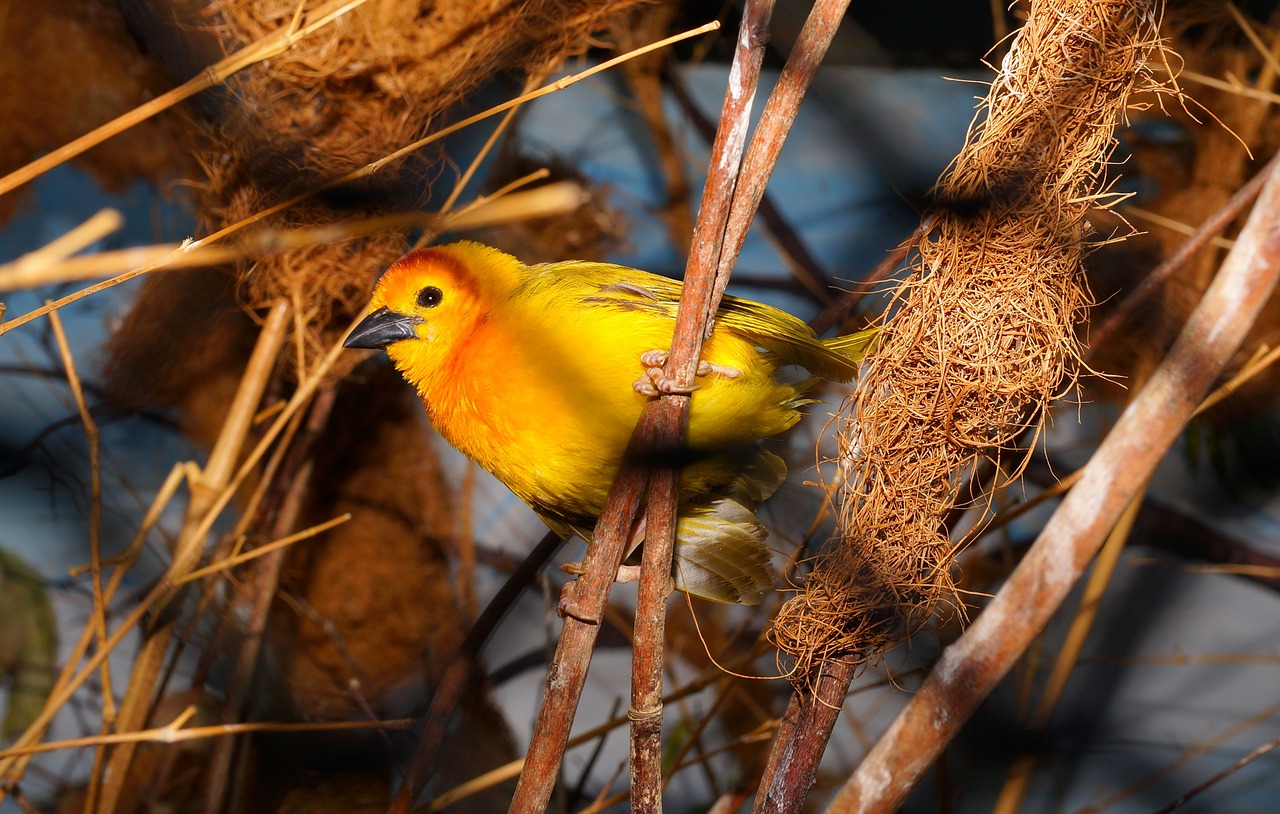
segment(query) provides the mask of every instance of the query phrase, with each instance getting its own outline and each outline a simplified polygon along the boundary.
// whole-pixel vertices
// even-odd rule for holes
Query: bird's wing
[[[773,306],[725,295],[716,316],[716,328],[737,333],[777,357],[781,365],[795,364],[803,367],[820,378],[837,381],[848,381],[856,375],[859,362],[874,339],[875,330],[821,341],[803,321]],[[584,262],[556,264],[566,276],[571,276],[583,302],[635,312],[648,312],[674,321],[683,287],[681,282],[624,266]]]

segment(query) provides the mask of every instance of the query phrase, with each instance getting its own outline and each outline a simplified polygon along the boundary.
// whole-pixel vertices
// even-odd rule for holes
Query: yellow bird
[[[503,252],[471,241],[412,251],[392,264],[377,283],[368,314],[346,340],[347,348],[385,348],[396,367],[418,393],[434,426],[447,441],[494,475],[559,533],[575,532],[588,541],[646,400],[666,389],[660,369],[672,339],[682,283],[620,265],[574,261],[528,265]],[[873,337],[873,331],[821,341],[804,323],[776,307],[725,296],[704,349],[691,402],[685,447],[672,455],[684,465],[673,574],[678,589],[715,601],[757,604],[774,579],[766,531],[755,515],[756,504],[770,495],[785,477],[785,465],[758,442],[796,424],[811,381],[786,381],[778,370],[794,364],[825,380],[850,380]],[[632,535],[632,550],[644,539],[641,527]]]

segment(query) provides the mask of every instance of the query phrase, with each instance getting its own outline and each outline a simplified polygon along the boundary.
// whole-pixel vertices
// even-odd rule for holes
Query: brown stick
[[[490,636],[524,590],[541,571],[562,543],[561,536],[549,531],[537,546],[510,576],[473,625],[457,654],[439,681],[424,719],[417,749],[404,780],[393,801],[388,814],[409,814],[419,794],[429,779],[436,759],[445,740],[447,726],[464,693],[471,687],[467,679],[475,675],[479,656]]]
[[[811,253],[767,193],[760,198],[758,214],[764,227],[776,242],[795,277],[809,294],[819,303],[829,303],[833,300],[831,280],[816,257]],[[697,105],[685,86],[675,74],[666,71],[663,76],[676,101],[701,135],[710,142],[715,132],[714,124]]]
[[[574,715],[584,685],[591,654],[612,583],[623,556],[625,545],[640,508],[641,497],[649,479],[649,466],[625,463],[611,489],[582,564],[583,574],[566,588],[566,594],[562,601],[564,624],[546,679],[546,689],[514,796],[509,811],[513,814],[541,814],[545,811],[558,776]],[[651,412],[647,411],[633,437],[629,450],[653,448]]]
[[[663,373],[685,389],[692,389],[703,341],[709,335],[738,247],[733,245],[726,265],[724,254],[729,221],[738,204],[736,193],[753,102],[763,60],[774,0],[751,0],[743,11],[733,63],[695,229],[671,349]],[[680,471],[676,466],[655,470],[649,486],[645,540],[638,593],[633,654],[631,700],[628,716],[632,720],[630,750],[632,812],[661,812],[662,692],[666,601],[671,589],[672,556],[678,513]],[[659,449],[677,449],[682,446],[690,401],[688,394],[665,395],[646,409],[654,417]]]
[[[778,814],[802,811],[851,682],[857,671],[853,665],[844,661],[834,660],[824,663],[816,683],[816,691],[812,697],[795,690],[771,754],[770,760],[753,806],[753,814]]]
[[[1148,478],[1243,339],[1280,276],[1280,174],[1273,165],[1255,207],[1233,249],[1169,353],[1141,393],[1130,404],[1083,471],[1079,484],[1068,494],[1011,578],[966,633],[948,648],[924,684],[839,793],[828,810],[834,814],[894,811],[976,707],[1006,674],[1061,603],[1127,505]]]
[[[1090,349],[1105,346],[1127,317],[1144,302],[1177,271],[1219,234],[1256,198],[1270,172],[1280,160],[1279,152],[1259,172],[1235,193],[1220,210],[1207,220],[1167,258],[1139,283],[1096,328],[1091,330],[1089,339]]]
[[[754,216],[763,199],[766,186],[802,101],[829,47],[850,0],[819,0],[814,5],[762,113],[761,122],[744,159],[742,174],[747,187],[735,193],[725,238],[728,249],[723,256],[717,274],[718,294],[727,283],[728,272],[739,254]],[[831,302],[832,293],[824,288],[819,293],[820,302]]]
[[[566,620],[547,677],[547,686],[510,811],[537,814],[545,810],[555,784],[586,675],[594,642],[611,585],[640,508],[640,496],[646,491],[652,474],[652,464],[636,462],[654,460],[654,451],[672,448],[678,444],[683,418],[668,405],[683,401],[687,406],[687,397],[673,396],[649,404],[634,433],[624,465],[611,488],[583,564],[583,575],[573,583],[560,606]],[[698,348],[684,350],[675,341],[666,373],[690,384],[694,379]],[[662,554],[661,539],[649,528],[643,570],[653,573],[653,562]],[[698,284],[687,282],[677,324],[687,321],[688,304],[698,291]],[[669,531],[666,535],[666,568],[661,577],[664,589],[669,578],[671,537],[674,530],[674,508]],[[647,589],[642,576],[641,595],[655,590],[651,583]],[[713,268],[719,254],[718,247],[708,267]],[[758,19],[749,12],[743,20]],[[694,332],[700,344],[702,329]],[[661,664],[659,659],[657,671],[660,678]]]

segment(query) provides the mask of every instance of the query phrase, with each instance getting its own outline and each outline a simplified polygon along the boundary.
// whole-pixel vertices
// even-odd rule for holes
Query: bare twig
[[[1204,781],[1200,783],[1168,805],[1160,809],[1156,814],[1169,814],[1179,808],[1204,791],[1243,768],[1258,758],[1267,754],[1280,746],[1280,737],[1262,745]]]
[[[412,719],[368,721],[350,721],[287,723],[261,722],[211,725],[184,729],[183,724],[195,713],[195,708],[189,708],[173,722],[165,726],[141,731],[86,737],[0,750],[0,758],[44,753],[107,744],[138,743],[147,742],[174,743],[191,740],[213,738],[257,732],[321,732],[376,729],[393,730],[410,729],[413,723]]]
[[[682,389],[691,390],[703,342],[708,337],[740,244],[729,241],[726,232],[738,200],[736,192],[754,97],[763,60],[774,0],[750,0],[743,11],[736,49],[695,229],[669,356],[663,372]],[[661,749],[663,655],[667,596],[671,590],[672,555],[678,515],[680,468],[666,466],[654,472],[649,485],[645,540],[638,591],[632,670],[631,704],[627,714],[631,720],[631,810],[644,814],[661,811]],[[658,449],[675,449],[682,446],[690,401],[688,393],[665,395],[647,407],[646,418],[653,415]]]
[[[545,566],[562,543],[560,536],[549,531],[506,581],[471,628],[454,658],[437,684],[427,713],[424,718],[414,758],[389,810],[389,814],[408,814],[429,779],[436,759],[445,742],[447,726],[462,697],[473,686],[469,683],[476,672],[476,664],[485,645],[498,625],[525,589]]]
[[[777,814],[802,811],[809,791],[813,784],[819,764],[841,709],[850,684],[857,671],[855,666],[839,659],[823,663],[812,695],[799,690],[794,692],[774,743],[753,807],[753,814]]]
[[[1030,551],[996,597],[960,639],[948,647],[930,676],[838,795],[829,810],[840,814],[894,810],[976,707],[1008,671],[1064,599],[1127,504],[1150,475],[1242,340],[1280,275],[1280,173],[1273,167],[1236,245],[1163,363],[1121,416]]]
[[[1127,318],[1174,274],[1238,217],[1241,212],[1257,197],[1265,180],[1275,165],[1280,162],[1279,152],[1257,174],[1235,192],[1223,207],[1205,222],[1171,255],[1149,274],[1095,327],[1090,330],[1090,349],[1104,347]]]

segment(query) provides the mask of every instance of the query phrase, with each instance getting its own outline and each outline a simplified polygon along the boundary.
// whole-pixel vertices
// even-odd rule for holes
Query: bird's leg
[[[646,372],[632,385],[636,392],[647,397],[662,395],[681,394],[687,395],[698,389],[697,385],[685,387],[678,384],[664,373],[664,368],[669,355],[668,351],[658,349],[647,351],[641,354],[640,361]],[[709,362],[705,360],[699,360],[696,377],[714,376],[730,380],[739,378],[743,375],[741,370]]]
[[[574,595],[575,581],[571,581],[564,586],[556,611],[561,617],[568,616],[588,624],[598,624],[600,620],[592,618],[579,610]],[[646,525],[646,518],[643,514],[636,522],[629,534],[623,557],[624,561],[643,541]],[[618,568],[614,580],[619,583],[635,582],[639,580],[641,566],[621,564]],[[564,562],[560,567],[564,573],[577,577],[586,573],[583,563],[578,561]]]

